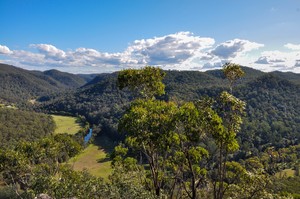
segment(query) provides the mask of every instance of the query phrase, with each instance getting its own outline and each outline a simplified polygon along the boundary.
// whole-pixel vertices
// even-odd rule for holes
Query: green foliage
[[[0,150],[0,172],[3,180],[6,184],[15,186],[20,185],[21,189],[25,191],[32,187],[32,180],[34,180],[36,176],[40,176],[52,177],[56,175],[59,170],[59,163],[65,162],[65,161],[79,153],[82,149],[81,145],[68,135],[64,134],[58,134],[58,135],[46,137],[42,139],[38,140],[34,142],[27,142],[21,141],[12,149]]]
[[[241,173],[245,171],[236,163],[227,164],[228,155],[238,149],[238,144],[235,136],[239,132],[242,121],[241,117],[244,113],[245,103],[226,92],[222,92],[218,101],[207,99],[198,102],[197,106],[192,103],[184,103],[180,108],[171,102],[166,102],[153,99],[140,99],[133,101],[130,107],[121,119],[119,125],[119,129],[126,134],[126,144],[134,151],[141,152],[146,157],[146,164],[149,164],[150,177],[148,178],[153,186],[149,188],[154,190],[156,195],[160,196],[162,189],[168,190],[172,198],[176,194],[182,198],[183,193],[176,190],[183,188],[187,197],[192,198],[197,198],[199,186],[204,183],[204,179],[207,172],[204,161],[209,155],[208,151],[200,145],[204,137],[208,137],[212,136],[218,148],[218,155],[216,170],[217,178],[213,180],[215,198],[223,198],[226,188],[225,178],[234,181],[232,176],[226,178],[227,167]],[[119,162],[123,162],[127,165],[136,165],[137,161],[129,157],[124,158],[129,149],[119,146],[115,148],[114,163]],[[132,74],[128,79],[135,79],[137,74]],[[126,75],[122,81],[126,81]]]
[[[299,99],[300,87],[293,84],[287,80],[281,79],[272,75],[264,75],[252,82],[235,90],[235,95],[248,103],[246,107],[247,113],[242,128],[242,132],[239,136],[243,144],[241,149],[248,154],[257,155],[258,151],[264,151],[267,147],[272,146],[279,148],[288,147],[286,146],[297,144],[300,137],[299,128],[300,130],[300,110],[298,104]]]
[[[246,102],[246,116],[241,126],[241,130],[237,137],[239,141],[240,149],[238,156],[244,158],[256,155],[270,145],[278,147],[285,147],[291,144],[297,144],[300,139],[299,123],[300,107],[298,105],[300,90],[299,84],[294,84],[300,80],[300,75],[289,73],[277,73],[273,72],[268,74],[260,71],[245,67],[241,67],[246,74],[240,79],[235,82],[234,96]],[[84,115],[87,119],[89,123],[97,125],[103,134],[105,134],[114,140],[124,140],[124,136],[117,133],[118,120],[121,118],[128,106],[129,102],[134,97],[125,89],[119,90],[117,84],[117,73],[110,74],[102,74],[98,76],[88,84],[82,87],[75,92],[49,97],[49,101],[46,102],[45,109],[60,112],[68,112],[74,115]],[[221,92],[230,89],[222,70],[215,70],[206,72],[192,71],[165,71],[166,75],[162,82],[166,85],[166,94],[160,97],[159,99],[178,102],[180,104],[184,101],[192,101],[207,96],[217,99]]]
[[[22,111],[17,109],[5,108],[0,108],[0,148],[6,147],[10,147],[17,143],[17,142],[21,140],[26,141],[32,141],[37,140],[43,137],[52,133],[55,128],[55,124],[51,116],[49,115],[26,111]]]
[[[12,103],[25,104],[28,106],[28,101],[42,95],[46,95],[51,93],[58,92],[68,89],[76,88],[86,83],[84,79],[79,76],[54,70],[42,72],[34,71],[28,71],[23,69],[8,65],[0,63],[0,99],[4,100],[4,102]]]
[[[160,195],[161,186],[162,186],[165,179],[163,170],[164,171],[167,159],[166,159],[174,142],[173,141],[175,127],[176,124],[174,120],[177,108],[175,104],[162,101],[155,100],[150,99],[150,100],[135,100],[127,112],[120,121],[119,127],[121,131],[127,133],[126,142],[133,150],[142,152],[145,156],[150,167],[152,186],[158,196]],[[118,146],[116,152],[120,151]]]
[[[242,70],[240,65],[232,63],[227,63],[223,65],[223,70],[224,74],[229,81],[230,83],[230,89],[232,93],[233,86],[236,81],[237,80],[245,75],[244,71]]]
[[[282,194],[287,193],[291,195],[298,195],[299,198],[300,192],[300,177],[298,176],[295,177],[281,178],[274,179],[275,183],[274,182],[273,189],[275,190],[279,193]]]
[[[144,169],[140,166],[136,164],[136,161],[132,158],[126,158],[125,160],[121,160],[116,164],[114,164],[113,168],[113,172],[110,176],[111,186],[110,184],[111,191],[107,197],[113,198],[128,199],[126,198],[148,199],[152,199],[159,198],[155,194],[147,189],[148,183],[147,179],[145,178],[146,174]]]
[[[165,90],[164,92],[165,87],[163,83],[162,82],[163,76],[164,78],[165,74],[160,68],[150,67],[152,66],[147,66],[141,69],[129,69],[123,70],[118,73],[118,86],[121,90],[124,88],[128,87],[132,92],[136,92],[140,94],[142,97],[147,98],[151,98],[155,96],[156,95],[161,95],[165,93]]]
[[[42,193],[46,193],[52,197],[57,198],[68,198],[75,197],[84,199],[97,198],[104,198],[108,196],[108,193],[104,192],[109,190],[107,186],[101,178],[97,178],[89,174],[85,171],[79,172],[73,171],[72,169],[65,166],[61,166],[59,170],[58,176],[56,177],[51,176],[47,175],[43,175],[43,173],[39,173],[39,175],[35,176],[33,180],[32,179],[32,184],[30,188],[35,195]]]
[[[40,193],[46,193],[57,198],[154,198],[159,197],[180,198],[265,198],[280,197],[274,193],[289,197],[293,194],[297,198],[298,190],[291,190],[292,185],[283,179],[273,179],[269,175],[286,168],[296,168],[299,157],[299,147],[281,148],[284,146],[297,143],[298,112],[297,101],[299,87],[291,83],[272,76],[266,76],[254,70],[251,77],[245,77],[246,84],[240,83],[234,93],[238,98],[227,92],[224,77],[228,78],[232,87],[242,75],[239,66],[231,68],[226,65],[223,72],[232,71],[223,75],[217,71],[203,73],[197,72],[185,72],[167,71],[166,89],[169,93],[158,98],[157,95],[162,94],[164,89],[162,82],[163,74],[160,69],[149,67],[139,70],[125,70],[119,73],[119,84],[114,83],[118,74],[98,76],[86,86],[71,94],[66,94],[53,103],[48,104],[48,110],[65,111],[76,115],[84,115],[89,122],[99,125],[100,129],[112,135],[116,131],[108,131],[115,128],[120,117],[119,129],[123,132],[124,144],[117,146],[111,156],[112,160],[113,172],[109,178],[111,182],[106,182],[85,172],[76,172],[69,168],[59,164],[78,154],[82,147],[67,135],[58,135],[44,138],[34,142],[20,142],[11,150],[2,150],[0,154],[0,169],[3,180],[24,197],[32,198]],[[144,98],[136,100],[125,110],[132,96],[123,91],[117,90],[118,86],[138,93]],[[287,101],[284,92],[292,99],[287,105],[294,105],[293,110],[276,103]],[[241,99],[247,102],[247,114],[251,116],[242,127],[242,119],[246,105]],[[204,95],[212,96],[195,102],[182,102],[181,100],[197,99]],[[253,156],[255,150],[265,151],[257,157]],[[265,109],[257,111],[254,107],[263,104]],[[297,186],[298,181],[293,178],[292,182]],[[286,141],[280,141],[281,137],[285,137]],[[156,80],[159,84],[150,84]],[[244,151],[239,151],[239,144]],[[266,144],[258,149],[261,143]],[[274,108],[267,107],[270,103]],[[17,190],[18,185],[22,191]],[[267,115],[270,110],[272,115]],[[179,103],[169,102],[173,100]],[[236,73],[231,72],[238,69]]]

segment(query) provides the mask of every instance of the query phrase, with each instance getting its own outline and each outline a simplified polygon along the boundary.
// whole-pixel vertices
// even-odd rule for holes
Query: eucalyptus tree
[[[174,144],[176,122],[175,119],[177,108],[175,104],[171,102],[167,102],[156,100],[142,100],[140,99],[133,102],[130,108],[120,121],[119,126],[120,131],[126,132],[127,134],[125,142],[132,150],[142,152],[147,161],[147,164],[149,164],[153,189],[158,197],[165,181],[166,167],[168,157]]]
[[[237,133],[240,131],[242,122],[242,117],[245,113],[245,102],[237,98],[225,91],[221,93],[221,94],[216,105],[216,107],[219,117],[218,121],[215,126],[214,130],[212,131],[212,135],[218,148],[217,169],[217,178],[214,182],[214,198],[220,199],[223,198],[225,190],[224,187],[224,182],[226,177],[227,167],[227,163],[229,155],[239,149],[239,145],[236,138]]]
[[[122,89],[127,88],[131,91],[132,91],[135,96],[148,99],[153,98],[157,95],[157,96],[161,95],[165,93],[165,85],[161,82],[164,77],[166,73],[164,72],[159,68],[150,66],[147,66],[141,69],[129,69],[123,70],[118,73],[118,77],[117,82],[119,88]]]
[[[204,111],[200,110],[196,107],[194,103],[188,102],[179,107],[177,112],[176,121],[176,132],[175,136],[173,149],[170,155],[169,160],[169,168],[172,172],[175,179],[174,184],[175,189],[171,191],[183,189],[187,197],[194,199],[194,198],[198,198],[198,192],[200,185],[202,185],[206,176],[206,172],[205,164],[202,164],[209,155],[207,150],[201,146],[199,144],[203,138],[206,134],[208,128],[205,127],[207,123],[205,116]],[[171,192],[171,199],[176,192]],[[182,193],[177,191],[177,195],[182,195]],[[177,183],[177,189],[175,183]]]
[[[236,81],[237,80],[245,75],[244,71],[242,70],[240,65],[233,63],[225,63],[223,66],[223,70],[224,74],[229,81],[230,85],[230,90],[232,94],[232,92],[234,84]]]
[[[179,106],[172,102],[168,102],[156,100],[154,96],[164,94],[164,85],[162,81],[164,74],[160,69],[148,66],[142,69],[131,69],[120,71],[118,78],[118,84],[121,89],[128,88],[136,93],[139,93],[139,98],[132,102],[130,107],[121,119],[119,125],[119,130],[126,133],[126,143],[131,150],[141,152],[146,159],[149,166],[151,186],[150,189],[154,190],[158,197],[165,185],[168,185],[167,189],[170,194],[170,197],[174,197],[175,191],[182,196],[185,192],[185,196],[193,199],[198,198],[198,191],[201,185],[203,185],[207,170],[205,161],[210,154],[201,144],[203,137],[212,137],[218,149],[218,156],[217,160],[214,164],[217,171],[217,178],[212,179],[214,190],[214,198],[220,199],[224,197],[225,190],[224,185],[226,177],[227,167],[229,165],[228,160],[229,155],[238,149],[239,146],[235,136],[239,132],[242,121],[241,117],[244,113],[245,103],[227,92],[222,92],[220,96],[217,100],[211,99],[199,101],[195,104],[190,102]],[[231,87],[240,74],[235,65],[224,66],[224,71],[231,83]]]

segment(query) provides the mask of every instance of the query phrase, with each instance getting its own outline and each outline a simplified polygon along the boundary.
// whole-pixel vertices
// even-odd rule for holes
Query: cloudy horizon
[[[28,44],[29,50],[18,50],[12,49],[4,44],[0,44],[0,54],[2,58],[0,62],[31,70],[42,70],[56,69],[62,71],[74,73],[95,73],[112,72],[128,68],[139,68],[148,65],[160,67],[167,70],[197,70],[202,71],[221,68],[224,63],[231,62],[250,67],[266,72],[278,70],[300,73],[300,44],[287,43],[282,46],[285,50],[265,50],[265,44],[255,42],[244,39],[233,39],[220,43],[216,43],[214,38],[208,37],[202,37],[189,32],[179,32],[168,35],[132,41],[124,51],[111,53],[107,52],[102,52],[96,49],[81,47],[74,49],[63,50],[58,47],[51,44]]]
[[[229,0],[225,1],[215,0],[210,1],[194,0],[185,1],[179,0],[154,0],[148,1],[132,0],[128,1],[118,0],[101,1],[89,0],[84,1],[64,0],[28,0],[24,1],[0,0],[0,11],[0,62],[32,70],[43,70],[56,69],[67,72],[76,73],[94,73],[111,72],[127,68],[138,68],[147,65],[159,66],[164,69],[179,70],[197,70],[201,71],[220,68],[225,62],[232,62],[264,71],[288,71],[300,73],[300,28],[299,24],[300,14],[300,0],[259,0],[243,1]]]

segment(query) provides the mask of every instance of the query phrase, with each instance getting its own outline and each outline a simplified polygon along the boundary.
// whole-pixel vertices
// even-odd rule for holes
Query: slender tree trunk
[[[221,143],[219,155],[219,161],[218,176],[219,185],[217,187],[217,199],[222,199],[223,185],[223,178],[224,180],[223,175],[223,143]]]

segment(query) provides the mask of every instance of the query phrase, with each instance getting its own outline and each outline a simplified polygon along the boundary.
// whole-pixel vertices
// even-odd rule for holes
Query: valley
[[[129,111],[132,103],[139,93],[128,88],[119,89],[118,73],[91,75],[79,75],[64,73],[55,70],[42,72],[36,71],[28,71],[12,66],[0,64],[0,100],[1,104],[0,113],[0,132],[2,156],[8,153],[9,157],[4,156],[0,158],[11,158],[14,150],[21,150],[25,157],[33,158],[33,160],[19,160],[39,170],[45,163],[54,166],[49,170],[64,172],[70,176],[73,171],[77,180],[101,180],[108,186],[125,186],[128,193],[138,187],[139,191],[144,191],[137,179],[142,179],[145,175],[149,181],[149,166],[147,162],[147,153],[139,151],[141,145],[135,143],[139,136],[128,141],[128,134],[122,130],[120,122]],[[193,107],[191,103],[200,106],[206,99],[208,104],[213,103],[213,107],[217,114],[221,94],[232,89],[232,95],[245,102],[245,113],[240,117],[243,121],[240,131],[236,133],[236,141],[239,147],[230,156],[230,161],[237,162],[247,169],[255,166],[255,178],[262,180],[268,190],[274,189],[267,186],[269,178],[277,177],[274,183],[282,190],[293,190],[292,194],[300,194],[300,190],[288,189],[288,182],[284,180],[291,177],[297,184],[300,155],[300,109],[299,105],[300,97],[300,74],[275,72],[266,73],[246,67],[241,67],[246,75],[236,81],[232,88],[221,70],[216,70],[203,72],[195,71],[162,71],[166,74],[162,82],[165,86],[165,94],[155,97],[160,104],[156,107],[166,106],[165,112],[172,107],[172,103],[176,104],[174,108],[183,111]],[[214,153],[218,146],[215,142],[213,137],[208,136],[201,143],[212,156],[207,159],[205,165],[218,160]],[[40,159],[27,153],[37,148],[49,156]],[[92,137],[88,144],[84,144],[84,138],[89,131],[92,131]],[[209,177],[213,176],[212,170],[217,166],[213,164],[207,167]],[[176,160],[167,159],[166,165],[179,164]],[[164,127],[162,122],[160,129],[164,130],[172,127],[175,122]],[[171,151],[165,150],[168,156],[177,156]],[[174,145],[179,138],[170,136]],[[155,125],[166,117],[160,114],[161,120],[155,121]],[[48,151],[47,146],[53,146],[54,151]],[[133,124],[136,120],[129,120],[125,123]],[[13,103],[16,108],[5,108]],[[156,114],[153,119],[151,114],[146,118],[155,120]],[[118,145],[118,143],[130,143],[131,145]],[[206,171],[199,169],[199,175]],[[239,187],[243,184],[247,181],[240,181]],[[35,99],[34,103],[29,103],[30,99]],[[69,176],[66,180],[76,180]],[[58,169],[59,165],[68,167]],[[138,131],[146,126],[139,126]],[[189,127],[181,126],[181,130]],[[59,174],[49,172],[54,176]],[[263,167],[264,173],[259,172]],[[166,143],[156,147],[163,147]],[[172,167],[167,167],[170,172]],[[179,148],[175,150],[186,150]],[[114,191],[119,189],[114,187]]]
[[[99,136],[93,139],[92,143],[91,141],[87,144],[82,152],[76,156],[72,158],[67,162],[74,170],[79,171],[87,170],[91,174],[95,176],[105,178],[103,179],[108,180],[108,177],[111,173],[111,161],[107,156],[112,152],[114,144],[110,139],[104,136]],[[83,124],[78,121],[78,118],[74,117],[66,116],[52,115],[53,118],[56,124],[56,128],[53,134],[59,134],[64,133],[74,135],[81,130],[86,131],[83,127]]]

